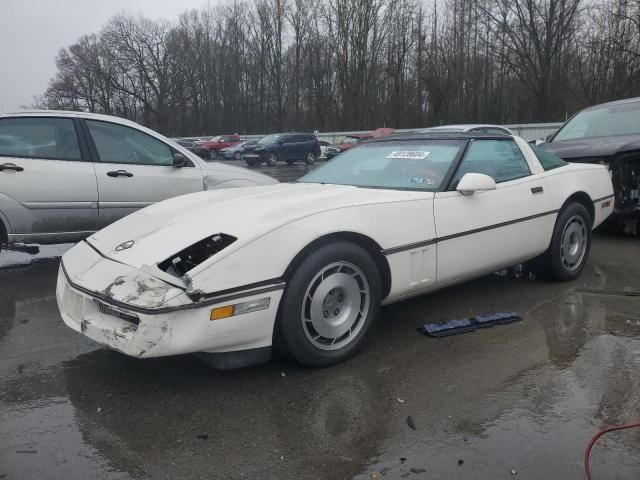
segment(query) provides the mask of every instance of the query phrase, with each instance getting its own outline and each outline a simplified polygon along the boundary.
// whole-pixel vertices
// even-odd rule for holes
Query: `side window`
[[[554,155],[535,145],[529,144],[530,148],[532,149],[539,161],[544,170],[546,171],[566,165],[567,163]]]
[[[28,117],[23,118],[12,118],[0,119],[0,156],[61,160],[81,160],[81,154],[73,120],[68,118]]]
[[[513,140],[474,140],[469,147],[467,152],[454,178],[453,186],[454,188],[465,173],[481,173],[491,176],[498,183],[516,179],[530,175],[531,173],[527,163],[521,152]]]
[[[279,139],[282,144],[288,144],[293,142],[293,136],[289,135],[284,135],[286,136],[283,136]]]
[[[101,121],[87,120],[86,122],[96,147],[101,162],[164,166],[173,166],[173,152],[167,144],[145,133],[127,126]]]

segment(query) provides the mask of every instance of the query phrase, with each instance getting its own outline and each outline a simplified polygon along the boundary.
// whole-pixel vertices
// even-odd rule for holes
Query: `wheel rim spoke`
[[[584,259],[588,242],[588,237],[587,226],[583,218],[578,215],[574,215],[565,225],[562,235],[560,245],[560,255],[563,266],[569,270],[574,270],[580,267]]]
[[[364,324],[364,320],[368,313],[371,293],[367,280],[363,272],[356,266],[347,262],[336,262],[325,267],[313,277],[305,293],[301,312],[301,318],[305,335],[312,345],[323,350],[335,350],[343,347],[348,344],[358,335]]]

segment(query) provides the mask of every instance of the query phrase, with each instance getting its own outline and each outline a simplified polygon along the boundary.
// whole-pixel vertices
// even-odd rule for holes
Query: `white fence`
[[[536,123],[532,124],[520,124],[504,125],[526,140],[530,141],[538,139],[542,139],[559,128],[563,123]],[[316,133],[318,140],[324,140],[330,143],[336,143],[343,139],[346,135],[370,133],[370,130],[365,130],[361,131],[329,132]],[[265,135],[253,134],[255,135],[241,135],[243,140],[258,140]],[[415,128],[413,129],[397,129],[394,133],[411,133],[419,129]],[[185,140],[199,140],[212,137],[179,137]]]

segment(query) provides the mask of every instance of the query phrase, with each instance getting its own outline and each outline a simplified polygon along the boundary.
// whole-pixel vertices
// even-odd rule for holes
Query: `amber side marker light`
[[[221,306],[222,307],[217,307],[211,310],[210,320],[218,320],[247,313],[263,310],[269,308],[270,302],[270,298],[261,298],[263,299],[253,300],[237,304]]]

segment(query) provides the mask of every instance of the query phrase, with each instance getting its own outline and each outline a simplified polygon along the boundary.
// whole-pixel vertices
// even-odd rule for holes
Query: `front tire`
[[[267,155],[267,157],[266,162],[268,167],[274,167],[277,165],[278,161],[278,157],[276,153],[272,152]]]
[[[233,156],[233,158],[237,161],[241,160],[242,156],[240,152],[235,152]]]
[[[560,212],[556,221],[550,246],[545,253],[531,262],[531,268],[533,272],[542,277],[559,281],[569,281],[578,277],[586,264],[590,250],[592,230],[592,222],[589,212],[581,203],[571,203],[564,207]]]
[[[356,354],[363,346],[378,313],[381,300],[381,287],[380,276],[375,262],[365,250],[351,242],[335,242],[319,248],[304,259],[290,279],[287,289],[283,297],[275,331],[274,346],[283,353],[305,366],[320,367],[342,362]]]

